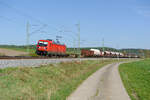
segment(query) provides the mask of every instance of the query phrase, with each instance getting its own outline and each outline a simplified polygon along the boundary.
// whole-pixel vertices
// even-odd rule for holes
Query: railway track
[[[58,57],[53,57],[39,56],[36,57],[32,56],[0,56],[0,59],[47,59],[60,58]]]
[[[0,60],[5,59],[9,59],[7,60],[12,59],[12,60],[15,59],[13,60],[18,59],[59,59],[72,58],[78,58],[76,57],[55,57],[41,56],[34,56],[36,57],[32,56],[0,56]],[[83,58],[104,58],[102,57],[80,57]],[[103,57],[106,58],[113,58],[111,57]],[[129,58],[127,57],[119,57],[122,58]]]
[[[79,61],[88,60],[103,60],[103,58],[80,58],[82,59],[76,58],[55,58],[51,57],[53,58],[47,57],[38,57],[22,56],[0,56],[0,68],[13,67],[37,67],[41,65],[53,64],[63,62],[68,62],[77,61],[81,60]],[[114,59],[118,59],[116,58],[104,58],[104,60]]]

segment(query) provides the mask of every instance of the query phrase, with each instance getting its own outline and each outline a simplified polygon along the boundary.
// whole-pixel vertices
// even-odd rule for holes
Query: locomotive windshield
[[[37,44],[40,46],[47,46],[48,44],[48,42],[45,42],[41,41]]]

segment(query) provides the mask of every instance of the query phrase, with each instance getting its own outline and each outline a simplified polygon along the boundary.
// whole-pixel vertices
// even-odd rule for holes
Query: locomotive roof
[[[48,40],[38,40],[40,41],[44,41],[46,42],[51,41],[53,44],[64,45],[66,44],[61,44],[59,41],[55,41],[51,39],[46,39]]]

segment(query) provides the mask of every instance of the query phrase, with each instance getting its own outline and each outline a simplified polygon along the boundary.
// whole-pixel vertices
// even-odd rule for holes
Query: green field
[[[36,68],[29,67],[23,68],[19,67],[15,68],[10,68],[0,69],[0,100],[65,100],[67,96],[69,96],[78,86],[82,82],[89,76],[97,70],[103,66],[109,63],[115,62],[117,60],[109,60],[105,61],[92,61],[72,62],[67,62],[56,64],[44,65],[40,67]]]
[[[144,60],[130,63],[120,65],[119,70],[124,84],[126,89],[132,100],[150,100],[150,59],[146,59],[148,60]]]

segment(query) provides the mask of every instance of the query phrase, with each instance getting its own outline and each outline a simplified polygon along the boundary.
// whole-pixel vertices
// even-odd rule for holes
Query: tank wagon
[[[105,51],[104,54],[105,57],[111,57],[109,56],[113,57],[112,56],[110,51]]]
[[[65,44],[61,44],[58,42],[53,41],[55,40],[48,39],[46,40],[39,40],[36,47],[36,53],[37,55],[48,56],[63,56],[61,57],[66,56],[67,56],[66,51],[66,45]]]
[[[98,57],[103,56],[102,52],[98,49],[91,49],[89,50],[94,52],[94,55],[92,56]]]
[[[98,49],[94,49],[86,50],[82,49],[81,52],[82,57],[101,57],[105,54],[102,52]]]

